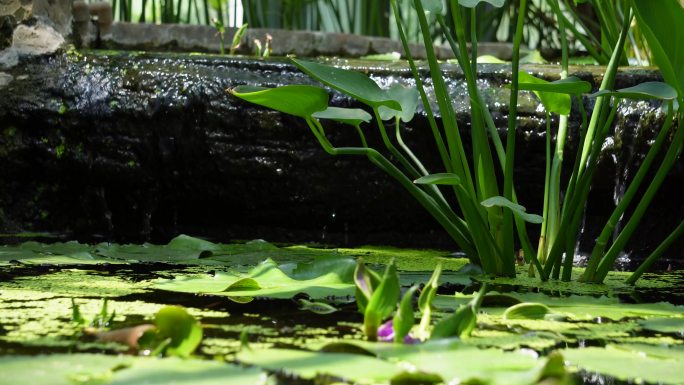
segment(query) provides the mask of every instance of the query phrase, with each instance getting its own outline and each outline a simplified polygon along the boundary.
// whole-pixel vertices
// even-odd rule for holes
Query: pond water
[[[481,383],[500,384],[645,382],[671,384],[684,384],[684,271],[647,275],[634,286],[624,285],[625,273],[612,273],[604,285],[553,282],[541,283],[536,278],[526,278],[528,268],[520,266],[517,280],[488,278],[466,265],[468,261],[445,251],[365,247],[353,249],[274,245],[261,240],[238,244],[219,244],[181,235],[166,245],[135,245],[59,243],[48,245],[32,242],[0,248],[0,384],[93,384],[126,383],[235,384],[327,384],[338,383],[384,384]],[[489,289],[478,315],[477,326],[470,337],[426,342],[416,345],[365,342],[362,330],[363,316],[357,310],[351,273],[359,257],[380,273],[392,258],[396,261],[402,289],[428,281],[436,265],[441,264],[443,270],[435,300],[433,322],[449,315],[472,299],[474,293],[487,281]],[[153,322],[157,313],[167,305],[181,305],[202,324],[203,339],[190,359],[151,358],[149,349],[135,350],[124,344],[97,340],[98,331],[75,322],[75,306],[84,320],[106,319],[102,330],[113,330]],[[505,309],[522,302],[544,304],[548,310],[540,317],[515,317]],[[324,309],[308,306],[306,301],[330,305]]]

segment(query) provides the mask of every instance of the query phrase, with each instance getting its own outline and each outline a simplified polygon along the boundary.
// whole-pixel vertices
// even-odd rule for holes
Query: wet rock
[[[12,49],[19,55],[43,55],[53,53],[58,50],[65,41],[62,35],[48,25],[37,25],[33,26],[19,25],[14,31]]]
[[[66,232],[80,239],[113,239],[121,242],[150,240],[164,242],[179,232],[207,235],[218,240],[263,238],[273,241],[299,242],[308,241],[347,245],[372,243],[451,248],[454,244],[416,202],[391,179],[362,158],[327,156],[300,119],[259,108],[230,97],[225,89],[241,85],[316,84],[287,63],[197,55],[120,53],[91,53],[32,58],[7,71],[14,79],[0,94],[0,231],[43,230]],[[595,178],[583,238],[587,249],[612,210],[620,177],[633,174],[662,118],[656,103],[642,102],[621,109],[616,145],[606,149]],[[533,96],[521,93],[516,159],[516,187],[521,201],[531,212],[539,213],[543,197],[544,115]],[[660,192],[630,249],[643,253],[664,237],[684,216],[680,195],[684,169],[680,160]],[[502,134],[506,128],[508,90],[501,85],[508,80],[507,66],[493,65],[480,67],[484,94]],[[430,170],[441,170],[425,117],[420,113],[406,128],[404,138]],[[341,65],[358,67],[386,87],[395,82],[413,85],[409,71],[400,63],[336,61]],[[468,101],[460,70],[448,65],[445,69],[465,144],[471,143],[468,132]],[[349,128],[329,123],[327,127],[331,142],[338,146],[358,144],[358,136]],[[630,68],[617,77],[618,88],[659,77],[655,72]],[[571,121],[566,159],[572,159],[577,146],[578,118],[576,105]],[[570,71],[597,86],[601,79],[600,69],[577,67]],[[531,66],[525,69],[551,79],[558,77],[557,67]],[[331,101],[336,106],[359,106],[353,100],[333,91]],[[366,131],[370,144],[382,147],[376,131],[369,126]],[[585,108],[591,109],[592,100],[584,100]]]
[[[13,79],[13,76],[9,74],[2,72],[0,72],[0,89],[5,87],[10,84]]]

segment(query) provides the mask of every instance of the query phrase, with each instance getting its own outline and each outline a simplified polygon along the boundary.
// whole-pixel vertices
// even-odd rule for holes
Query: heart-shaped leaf
[[[435,14],[441,14],[443,10],[443,0],[420,0],[422,5],[425,12],[429,12]]]
[[[625,88],[613,91],[606,90],[602,90],[588,96],[595,97],[606,95],[611,95],[618,98],[623,98],[637,100],[659,99],[662,100],[672,100],[677,98],[677,92],[673,87],[666,83],[660,82],[644,82],[632,87]]]
[[[334,67],[312,62],[294,59],[291,59],[296,66],[301,70],[322,83],[330,87],[346,94],[374,108],[381,106],[386,106],[396,110],[401,110],[401,105],[390,97],[386,91],[382,89],[371,79],[367,76],[359,72]]]
[[[302,85],[291,85],[275,88],[269,88],[246,86],[240,86],[228,91],[239,98],[255,104],[270,108],[285,113],[304,118],[307,118],[316,112],[321,111],[326,109],[328,105],[328,93],[323,89],[318,87]]]
[[[388,95],[394,100],[398,102],[401,106],[401,110],[397,110],[384,106],[379,106],[378,111],[382,120],[387,120],[399,117],[404,122],[408,122],[412,120],[418,104],[419,94],[415,88],[410,88],[394,83],[387,91]]]
[[[551,92],[533,91],[540,100],[547,111],[559,114],[560,115],[566,115],[570,113],[571,109],[571,99],[570,95],[561,93]],[[525,87],[531,87],[531,84],[547,84],[551,83],[528,74],[523,71],[519,71],[519,88],[521,83]]]
[[[469,8],[473,8],[483,2],[492,5],[493,7],[500,8],[505,4],[505,0],[459,0],[459,5]]]

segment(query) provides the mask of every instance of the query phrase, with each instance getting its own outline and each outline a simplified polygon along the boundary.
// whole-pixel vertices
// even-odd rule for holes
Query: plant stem
[[[633,285],[643,274],[669,247],[673,242],[681,237],[684,233],[684,221],[682,221],[672,233],[659,245],[633,273],[626,281],[627,284]]]
[[[632,181],[608,220],[598,238],[595,246],[589,259],[583,280],[591,280],[596,270],[615,227],[636,194],[646,175],[667,137],[673,122],[672,103],[671,101],[668,106],[668,113],[665,121],[655,141],[652,145],[634,177]]]
[[[662,163],[652,181],[634,211],[631,217],[610,248],[599,264],[594,282],[602,282],[605,278],[612,267],[616,259],[639,224],[641,219],[660,186],[682,150],[682,146],[684,142],[684,130],[680,125]],[[680,124],[683,119],[679,118]]]

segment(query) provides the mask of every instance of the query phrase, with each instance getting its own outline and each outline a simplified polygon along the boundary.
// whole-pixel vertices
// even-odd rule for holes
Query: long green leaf
[[[414,285],[406,291],[401,301],[398,309],[393,319],[394,337],[394,341],[399,343],[403,342],[404,337],[407,336],[414,324],[413,297],[418,288],[419,287]]]
[[[491,197],[481,202],[481,205],[485,207],[491,207],[495,206],[502,207],[509,209],[515,215],[519,217],[528,222],[537,224],[542,223],[543,218],[541,216],[534,214],[530,214],[526,212],[526,208],[521,205],[514,203],[507,199],[503,197],[499,196],[494,196],[496,197]]]
[[[595,97],[607,95],[611,95],[615,97],[637,100],[647,100],[651,99],[668,100],[673,100],[677,98],[677,92],[673,87],[666,83],[653,81],[641,83],[635,86],[612,91],[608,90],[602,90],[588,96],[591,97]]]
[[[233,89],[229,90],[231,94],[241,99],[288,114],[304,118],[307,118],[316,112],[321,111],[326,109],[328,105],[328,95],[326,91],[319,87],[300,85],[290,85],[276,88],[269,88],[246,86],[240,86]]]
[[[364,122],[368,123],[373,118],[367,112],[361,109],[342,108],[329,106],[327,109],[316,112],[311,116],[318,119],[328,119],[351,125],[356,126]]]
[[[639,28],[648,42],[654,60],[660,69],[666,82],[677,89],[680,99],[684,99],[684,22],[684,7],[676,0],[632,0]]]
[[[387,267],[379,285],[372,295],[366,307],[364,315],[364,330],[369,340],[375,340],[377,337],[377,329],[385,318],[389,317],[394,310],[400,297],[400,285],[395,263],[392,261]]]
[[[393,100],[386,90],[381,89],[374,81],[367,76],[359,72],[334,67],[312,62],[294,59],[290,60],[301,70],[317,80],[366,104],[374,108],[384,106],[401,111],[401,104],[395,100]]]
[[[415,180],[414,183],[417,184],[425,184],[448,185],[461,185],[461,180],[458,175],[451,173],[437,173],[424,176]]]

